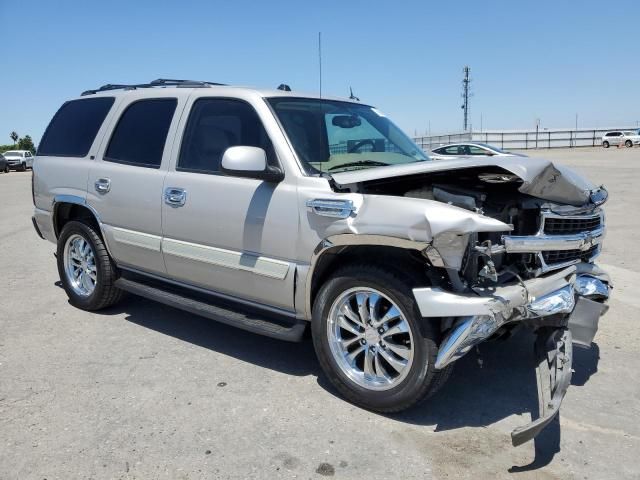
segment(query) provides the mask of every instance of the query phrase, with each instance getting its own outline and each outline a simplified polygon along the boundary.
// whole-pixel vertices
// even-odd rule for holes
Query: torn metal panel
[[[550,331],[541,331],[538,335],[535,346],[537,361],[536,375],[538,388],[539,408],[539,417],[529,424],[516,428],[511,434],[513,446],[518,446],[534,438],[549,424],[558,413],[562,402],[571,382],[573,353],[571,332],[565,329],[554,329]]]

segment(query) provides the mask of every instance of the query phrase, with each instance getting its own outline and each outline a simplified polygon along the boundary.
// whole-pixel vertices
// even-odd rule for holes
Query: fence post
[[[551,146],[551,131],[548,131],[548,147],[550,150]]]
[[[504,132],[502,132],[501,135],[501,148],[504,149]]]

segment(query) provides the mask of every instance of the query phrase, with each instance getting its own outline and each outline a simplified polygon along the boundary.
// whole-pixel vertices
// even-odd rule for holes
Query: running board
[[[121,277],[113,284],[118,288],[139,296],[229,325],[255,333],[286,341],[295,342],[301,341],[307,326],[308,321],[278,316],[245,307],[227,302],[215,302],[211,297],[184,292],[185,289],[178,289],[168,285],[152,285]]]

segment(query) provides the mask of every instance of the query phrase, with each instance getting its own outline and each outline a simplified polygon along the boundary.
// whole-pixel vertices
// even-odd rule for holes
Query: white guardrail
[[[506,150],[517,149],[554,148],[591,147],[601,145],[601,138],[607,131],[638,131],[638,126],[633,127],[585,129],[553,129],[527,130],[491,130],[479,132],[470,132],[414,137],[414,141],[426,152],[445,144],[471,141],[490,144]]]

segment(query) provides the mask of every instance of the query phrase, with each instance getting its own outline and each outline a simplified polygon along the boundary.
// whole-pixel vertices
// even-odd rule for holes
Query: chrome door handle
[[[99,193],[104,194],[109,192],[110,190],[110,179],[106,178],[101,178],[97,180],[96,180],[94,184],[95,190]]]
[[[180,207],[185,205],[186,199],[186,192],[184,189],[172,187],[165,188],[164,199],[165,203],[173,207]]]
[[[318,215],[337,218],[347,218],[354,214],[356,210],[355,206],[351,200],[325,199],[308,199],[306,205],[308,210]]]

